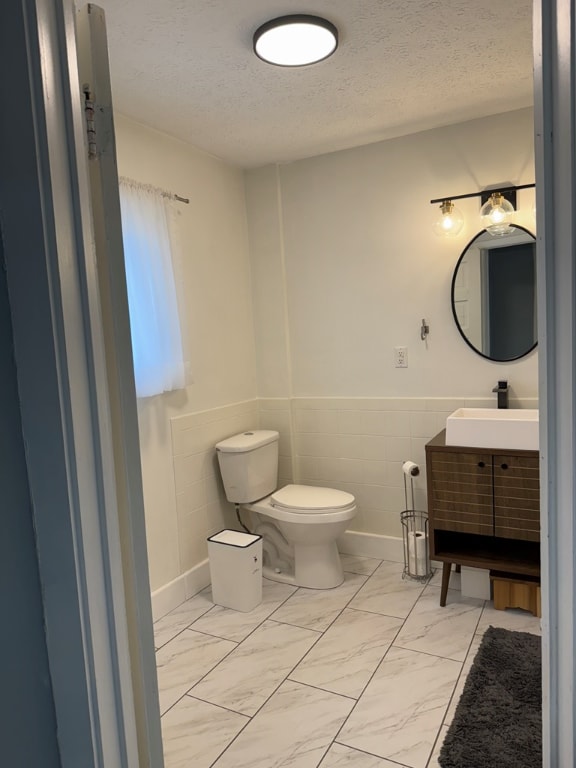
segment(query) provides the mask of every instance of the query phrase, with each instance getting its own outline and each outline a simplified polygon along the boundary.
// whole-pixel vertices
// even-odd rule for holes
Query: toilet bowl
[[[263,571],[267,578],[317,589],[334,588],[343,582],[344,576],[337,545],[337,539],[344,531],[357,512],[354,496],[346,492],[322,487],[295,485],[289,485],[252,504],[243,506],[257,517],[254,531],[262,534],[266,543],[266,525],[273,521],[292,550],[292,559],[286,551],[277,559],[268,551],[269,556],[266,560]],[[278,563],[285,563],[283,569]]]
[[[250,530],[263,536],[264,567],[263,574],[270,579],[316,589],[328,589],[340,585],[344,578],[336,541],[339,535],[344,532],[357,511],[353,494],[336,489],[292,484],[277,490],[278,450],[279,433],[272,430],[255,430],[236,435],[216,444],[218,460],[227,499],[250,514]]]

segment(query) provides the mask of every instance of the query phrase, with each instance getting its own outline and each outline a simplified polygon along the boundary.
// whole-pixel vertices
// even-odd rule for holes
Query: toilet
[[[356,514],[355,496],[346,492],[329,488],[291,484],[277,490],[279,432],[271,430],[254,430],[235,435],[216,444],[218,460],[227,499],[250,514],[252,532],[263,536],[263,576],[272,580],[317,589],[329,589],[343,583],[344,577],[336,540]]]

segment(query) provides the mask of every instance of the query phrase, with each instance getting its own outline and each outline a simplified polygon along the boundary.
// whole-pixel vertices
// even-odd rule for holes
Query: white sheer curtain
[[[185,377],[181,335],[165,199],[160,191],[125,179],[120,179],[120,192],[123,238],[136,389],[137,397],[147,397],[185,387]]]

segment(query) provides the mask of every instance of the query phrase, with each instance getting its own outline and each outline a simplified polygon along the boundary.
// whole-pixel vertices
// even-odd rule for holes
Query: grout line
[[[193,700],[222,710],[242,717],[247,719],[248,723],[252,718],[252,716],[246,714],[222,705],[206,700],[194,695],[191,691],[188,691],[179,701],[185,698],[193,699]]]
[[[168,640],[161,645],[156,647],[155,650],[157,651],[164,647],[179,635],[186,629],[188,629],[191,625],[211,611],[216,606],[213,604],[207,607],[205,611],[194,619],[187,625],[180,630]],[[188,601],[193,599],[204,592],[206,588],[189,598],[167,614],[153,623],[153,628],[159,623],[163,621],[168,617],[174,614],[178,611],[178,609]]]
[[[405,621],[405,617],[401,616],[397,616],[369,610],[365,608],[356,608],[352,606],[348,605],[345,610],[351,611],[355,613],[362,613],[371,616],[380,616],[384,618],[388,618],[397,620],[403,622]]]
[[[447,656],[442,656],[436,653],[433,653],[429,651],[424,651],[417,649],[411,648],[401,645],[393,644],[393,647],[402,650],[427,656],[433,658],[447,660],[463,666],[465,660],[455,659],[451,657]]]
[[[236,713],[248,718],[248,720],[241,729],[211,764],[210,768],[216,764],[217,762],[238,738],[245,729],[260,712],[277,692],[281,686],[285,683],[289,676],[299,664],[300,659],[292,668],[286,677],[284,677],[260,706],[252,715],[247,715],[244,713]],[[313,642],[312,648],[318,642],[323,635],[323,632],[318,632],[318,638]],[[289,595],[284,602],[293,596]],[[235,712],[235,710],[230,710],[231,712]],[[278,624],[281,622],[274,622]],[[302,627],[296,627],[302,629]],[[205,700],[199,699],[199,700],[203,701]]]
[[[468,647],[464,660],[461,671],[458,677],[447,707],[443,717],[441,727],[445,725],[446,718],[449,710],[450,710],[455,693],[457,689],[464,670],[465,665],[476,636],[478,627],[480,623],[487,601],[483,601],[482,609],[481,609],[470,641]]]
[[[425,768],[430,768],[432,759],[438,743],[441,738],[443,725],[441,725],[433,744],[431,752],[425,764]],[[443,743],[443,738],[442,741]]]
[[[249,717],[248,721],[219,755],[217,759],[210,765],[212,766],[216,764],[216,763],[238,738],[243,731],[262,710],[283,684],[289,679],[289,675],[293,672],[300,662],[302,660],[298,660],[290,671],[287,676],[283,678],[261,705],[252,715],[248,716],[243,713],[236,713]],[[319,632],[318,637],[310,648],[313,648],[323,635],[323,633]],[[294,683],[297,681],[289,681]]]
[[[365,685],[356,703],[335,736],[334,740],[336,740],[349,719],[352,715],[370,683],[371,683],[381,666],[389,651],[404,626],[414,607],[413,605],[405,619],[399,619],[403,622],[399,627],[393,639],[383,655],[379,663],[378,663],[369,679]],[[414,605],[418,602],[423,590],[422,590]]]
[[[236,643],[236,647],[227,654],[188,690],[185,695],[189,695],[201,701],[211,704],[212,702],[207,701],[192,693],[193,689],[222,663],[226,659],[235,651],[266,622],[271,621],[276,624],[282,624],[270,617],[300,589],[298,588],[288,596],[267,616],[241,641]],[[285,677],[263,703],[253,715],[248,715],[231,709],[230,711],[235,712],[251,719],[261,710],[278,689],[287,678]],[[302,627],[295,625],[290,625],[296,628],[316,632],[318,637],[313,644],[314,646],[322,636],[324,632],[317,630],[310,630],[310,628]],[[300,659],[290,671],[288,675],[292,673],[296,666],[300,663]],[[198,633],[201,634],[207,634],[205,636],[218,637],[207,633]],[[227,638],[217,638],[220,639],[227,640]],[[232,642],[236,641],[228,641]]]
[[[234,642],[239,646],[269,619],[273,613],[277,610],[298,591],[297,587],[290,595],[288,595],[272,609],[270,613],[263,617],[253,628],[247,635],[240,640],[233,640],[228,637],[223,637],[204,630],[195,629],[194,624],[202,618],[204,618],[215,609],[219,607],[215,604],[212,605],[210,609],[196,619],[184,629],[189,629],[199,634],[203,634],[208,636],[230,641],[230,642]]]
[[[374,610],[370,610],[364,607],[360,608],[357,608],[353,606],[348,606],[348,610],[357,612],[361,612],[373,615],[382,616],[389,618],[397,619],[403,622],[408,618],[403,616],[398,616],[390,614],[382,613]]]
[[[210,764],[210,768],[214,767],[220,759],[245,729],[249,726],[252,721],[253,716],[249,716],[243,715],[248,718],[247,722],[245,723],[236,735],[224,748]]]
[[[410,768],[404,764],[399,763],[395,760],[389,757],[383,758],[379,755],[357,747],[350,747],[349,745],[339,742],[334,739],[331,745],[336,744],[339,746],[342,746],[354,752],[358,752],[362,754],[377,758],[379,760],[387,761],[388,762],[399,768]]]
[[[351,576],[365,576],[364,581],[360,584],[355,592],[350,597],[346,603],[340,608],[333,608],[338,611],[338,615],[334,618],[326,628],[321,630],[315,630],[318,631],[323,632],[327,631],[341,614],[344,609],[348,607],[349,603],[355,598],[358,593],[365,585],[371,577],[364,574],[360,574],[350,573]],[[319,593],[322,592],[329,592],[329,590],[315,590],[308,588],[299,588],[305,590],[306,589],[311,592]],[[290,624],[290,622],[275,619],[279,623]],[[300,626],[301,628],[312,629],[311,627],[303,627],[295,623],[293,626]],[[346,580],[342,583],[344,584]]]
[[[239,644],[240,643],[235,643],[235,647],[229,651],[217,662],[200,678],[193,683],[176,701],[160,716],[163,717],[169,711],[202,680],[211,672],[223,661],[232,653],[235,651]],[[224,643],[225,642],[235,642],[233,641],[229,641],[222,639]],[[207,637],[213,637],[208,635],[204,635]]]
[[[337,696],[352,701],[356,702],[357,698],[350,694],[346,694],[316,685],[289,677],[291,676],[297,668],[303,659],[302,659],[283,682],[290,682],[297,685],[326,693],[332,696]]]
[[[162,723],[162,719],[188,694],[186,693],[185,693],[181,696],[162,713],[160,717]]]
[[[372,681],[385,660],[390,648],[395,647],[394,644],[398,636],[401,632],[423,594],[428,584],[423,585],[419,595],[415,602],[400,626],[388,648],[363,689],[355,705],[342,725],[336,735],[334,741],[336,740],[349,719],[352,715],[369,685]],[[461,662],[455,662],[458,663],[464,664]],[[440,728],[443,727],[441,723]]]
[[[271,617],[270,616],[269,621],[275,622],[275,624],[304,630],[315,633],[319,635],[323,635],[326,630],[304,626],[286,621],[284,621]]]
[[[202,614],[198,619],[196,619],[190,624],[180,630],[168,640],[161,645],[155,648],[156,652],[157,652],[163,649],[171,642],[184,633],[187,629],[191,629],[194,622],[206,614]],[[207,609],[209,610],[205,613],[209,613],[211,609]],[[228,639],[226,638],[218,638],[221,639]],[[202,634],[207,634],[206,632]]]

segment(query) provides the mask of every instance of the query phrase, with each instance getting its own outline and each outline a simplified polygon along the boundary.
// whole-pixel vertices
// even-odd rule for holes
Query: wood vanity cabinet
[[[522,450],[481,449],[446,445],[444,429],[426,445],[430,558],[444,563],[441,596],[441,605],[445,605],[451,565],[452,563],[539,578],[540,563],[539,451]]]

